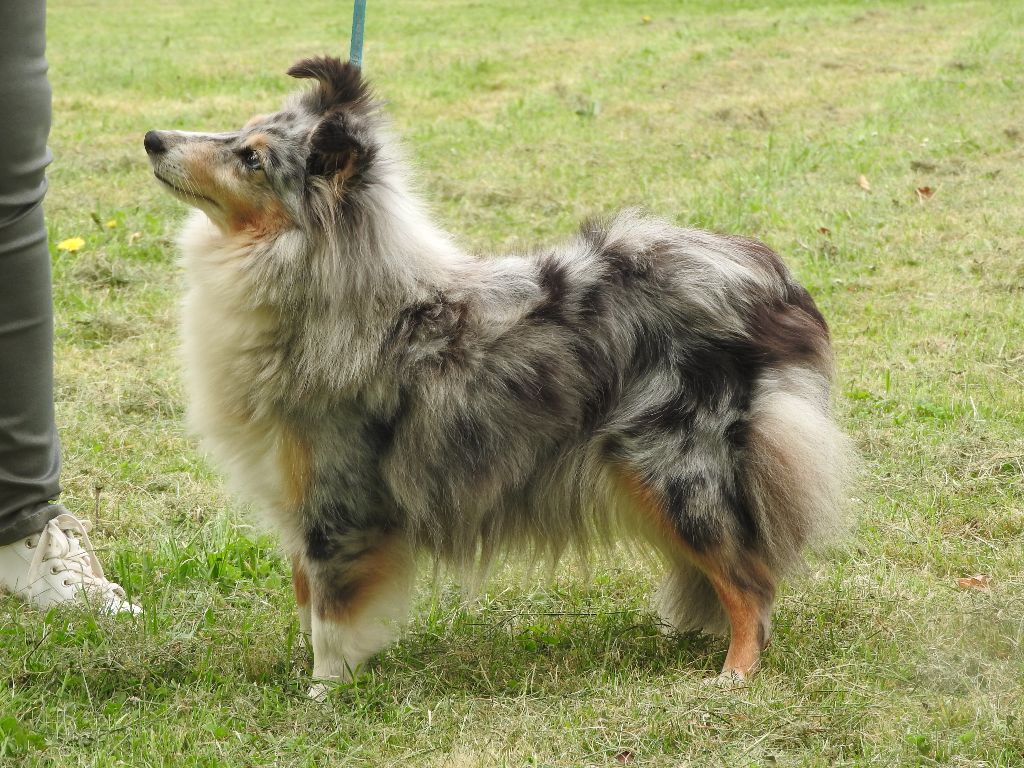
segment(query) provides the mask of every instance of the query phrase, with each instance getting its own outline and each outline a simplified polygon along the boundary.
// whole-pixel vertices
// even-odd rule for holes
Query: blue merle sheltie
[[[237,489],[258,506],[280,533],[291,559],[302,628],[312,636],[315,680],[347,679],[358,665],[387,644],[408,612],[418,554],[473,571],[510,554],[553,562],[566,551],[587,552],[618,537],[638,538],[660,556],[668,571],[658,599],[661,617],[679,631],[732,632],[723,674],[740,679],[754,672],[770,635],[771,610],[780,578],[800,564],[803,551],[844,527],[844,476],[851,451],[829,413],[833,359],[826,323],[812,299],[772,250],[755,240],[678,227],[632,210],[585,224],[569,240],[525,254],[481,257],[464,251],[434,223],[410,184],[410,175],[379,103],[355,66],[327,57],[299,61],[288,74],[315,82],[273,114],[255,117],[239,130],[217,133],[150,131],[143,142],[158,181],[196,210],[180,237],[187,280],[183,327],[191,423]]]

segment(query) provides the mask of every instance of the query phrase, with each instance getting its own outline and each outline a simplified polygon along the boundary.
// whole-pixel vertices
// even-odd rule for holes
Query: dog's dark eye
[[[241,161],[249,170],[255,171],[263,169],[262,160],[256,151],[250,148],[244,148],[239,153],[239,157]]]

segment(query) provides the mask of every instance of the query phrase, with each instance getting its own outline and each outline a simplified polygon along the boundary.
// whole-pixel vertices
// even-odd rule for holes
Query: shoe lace
[[[102,566],[96,557],[88,535],[89,523],[81,521],[69,514],[62,514],[49,521],[35,542],[30,540],[29,545],[36,550],[29,565],[28,576],[30,584],[44,578],[47,567],[51,576],[65,575],[63,581],[66,587],[77,586],[89,595],[101,598],[113,597],[126,601],[126,594],[121,586],[106,579]]]

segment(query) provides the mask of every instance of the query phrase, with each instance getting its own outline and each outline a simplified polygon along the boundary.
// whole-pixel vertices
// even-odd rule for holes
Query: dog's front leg
[[[314,682],[309,695],[320,700],[325,696],[328,682],[351,680],[357,667],[369,657],[391,642],[407,616],[414,573],[414,554],[404,532],[372,530],[332,534],[328,547],[313,546],[307,550],[301,564],[308,575],[311,592],[311,620]]]

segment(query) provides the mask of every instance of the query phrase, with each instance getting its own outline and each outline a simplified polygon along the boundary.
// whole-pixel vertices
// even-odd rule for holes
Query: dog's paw
[[[730,669],[723,669],[718,675],[707,678],[703,681],[705,685],[711,686],[727,690],[744,688],[748,682],[748,677],[738,670]]]

